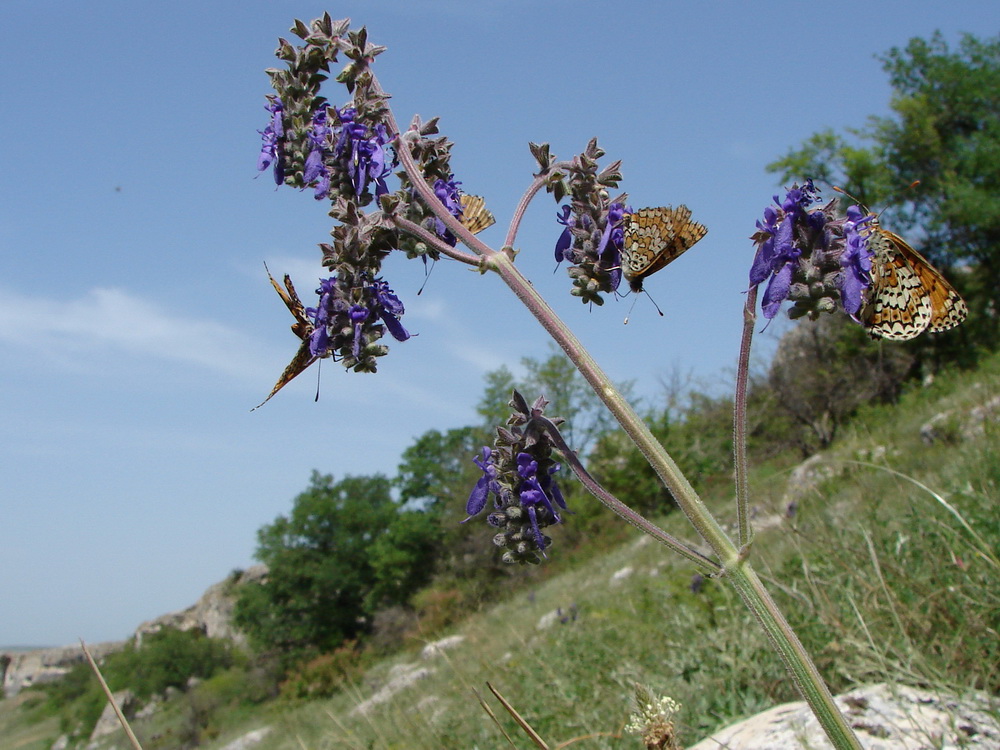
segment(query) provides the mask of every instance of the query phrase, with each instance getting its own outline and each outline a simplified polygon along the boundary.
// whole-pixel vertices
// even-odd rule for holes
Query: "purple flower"
[[[820,207],[810,208],[818,199],[815,187],[808,181],[803,187],[793,186],[782,200],[774,196],[775,205],[765,208],[763,221],[757,221],[757,231],[752,237],[758,247],[748,276],[752,288],[768,280],[761,304],[763,317],[772,319],[786,299],[795,302],[789,317],[796,318],[806,314],[815,319],[821,312],[832,312],[839,303],[855,319],[863,301],[864,289],[870,284],[871,254],[858,228],[865,222],[856,206],[848,209],[848,219],[835,217],[834,210],[837,200]]]
[[[258,131],[262,137],[262,145],[257,166],[258,171],[263,171],[273,164],[273,174],[276,185],[281,185],[284,179],[284,162],[281,142],[284,135],[283,118],[282,120],[283,106],[281,100],[276,97],[268,96],[269,102],[265,107],[271,114],[271,121],[263,131]]]
[[[559,508],[566,510],[566,503],[553,477],[560,467],[553,459],[553,444],[550,432],[564,420],[557,418],[543,419],[546,401],[540,396],[530,407],[518,391],[514,391],[510,403],[514,411],[503,426],[498,426],[494,449],[483,448],[482,458],[474,459],[482,472],[467,501],[466,510],[469,517],[475,516],[485,508],[489,494],[494,494],[494,510],[487,515],[486,523],[499,531],[492,537],[493,544],[504,549],[502,560],[508,563],[536,563],[546,556],[546,550],[553,541],[542,532],[546,527],[562,522]]]
[[[555,248],[555,259],[558,264],[564,260],[576,265],[569,272],[577,285],[592,286],[586,279],[597,273],[604,277],[598,284],[599,288],[606,290],[616,290],[620,284],[622,276],[621,255],[624,239],[623,216],[632,211],[620,202],[614,202],[609,205],[606,212],[602,214],[603,228],[598,235],[595,219],[588,213],[574,214],[572,206],[564,205],[557,216],[557,222],[565,227],[558,239]],[[585,245],[593,249],[585,250],[573,245],[577,236],[585,238]],[[583,297],[587,301],[598,302],[592,293],[585,295],[574,290],[573,294]]]
[[[538,506],[544,507],[551,516],[554,523],[561,523],[561,518],[553,506],[549,497],[543,488],[538,476],[538,463],[529,453],[518,453],[516,460],[519,474],[523,480],[519,489],[519,497],[522,505],[528,513],[532,530],[538,549],[543,552],[546,546],[545,539],[539,527],[538,516]],[[557,498],[562,501],[561,492]]]
[[[555,259],[557,264],[565,260],[572,262],[573,260],[572,248],[573,236],[570,229],[575,225],[575,220],[573,216],[569,205],[563,205],[557,215],[557,222],[565,226],[565,228],[560,235],[555,246]]]
[[[872,252],[866,237],[858,230],[864,225],[872,221],[873,217],[869,215],[865,216],[859,207],[855,205],[847,209],[847,220],[844,225],[845,248],[841,258],[843,273],[841,287],[841,296],[844,309],[856,322],[860,322],[857,317],[862,301],[864,291],[871,283]]]
[[[770,279],[762,302],[762,311],[765,318],[770,319],[776,315],[781,304],[789,295],[794,270],[803,249],[795,244],[797,224],[807,221],[806,207],[817,201],[811,181],[801,188],[795,186],[787,191],[784,201],[780,202],[778,196],[774,196],[774,202],[780,206],[780,211],[770,206],[766,208],[764,222],[757,221],[758,236],[762,237],[750,271],[750,284],[755,287],[770,275]]]
[[[389,139],[384,124],[377,124],[373,131],[363,124],[355,122],[356,110],[352,108],[346,108],[337,112],[340,123],[340,133],[335,149],[336,156],[345,162],[356,195],[362,195],[370,182],[375,182],[375,195],[380,196],[389,192],[384,178],[391,173],[392,167],[386,157],[386,149]]]
[[[624,229],[621,222],[626,213],[632,213],[631,209],[618,202],[610,204],[605,230],[597,250],[601,266],[609,270],[612,289],[617,290],[622,278],[621,253],[624,243]]]
[[[389,287],[387,282],[383,280],[376,280],[372,287],[377,303],[375,310],[389,331],[397,341],[406,341],[411,335],[402,325],[399,318],[405,311],[402,303]]]
[[[492,462],[492,450],[485,445],[482,449],[482,458],[474,458],[474,463],[482,470],[483,474],[479,479],[471,492],[466,506],[467,518],[461,522],[466,522],[483,510],[486,504],[490,492],[498,492],[495,488],[495,482],[497,474],[497,468]]]
[[[348,314],[349,319],[353,325],[353,344],[352,353],[355,359],[360,358],[360,349],[363,338],[362,333],[363,324],[370,314],[368,308],[355,304],[350,307]]]
[[[328,123],[328,110],[327,106],[322,106],[314,113],[308,137],[311,149],[304,163],[303,179],[307,184],[315,182],[315,192],[314,197],[318,200],[328,197],[330,184],[330,177],[328,168],[325,162],[325,158],[330,130]]]
[[[456,181],[452,178],[446,181],[441,179],[436,180],[434,187],[435,194],[448,211],[455,217],[462,217],[463,211],[458,186],[463,183]],[[448,230],[443,221],[435,216],[435,232],[448,244],[453,247],[457,245],[457,238]]]
[[[320,281],[320,286],[318,290],[319,300],[316,308],[308,308],[303,312],[312,320],[314,327],[310,337],[310,352],[314,357],[326,357],[331,344],[328,328],[332,323],[343,304],[338,301],[337,294],[337,280],[335,276]]]

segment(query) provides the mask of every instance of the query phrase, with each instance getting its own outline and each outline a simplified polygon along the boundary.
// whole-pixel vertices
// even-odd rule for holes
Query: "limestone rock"
[[[372,708],[388,701],[397,693],[417,682],[433,674],[436,670],[414,664],[402,663],[391,668],[387,682],[370,697],[356,706],[351,713],[364,715]]]
[[[138,645],[144,636],[158,632],[166,627],[172,627],[183,631],[198,629],[208,637],[229,639],[239,644],[245,643],[245,636],[233,627],[232,617],[235,604],[234,587],[250,582],[258,582],[267,576],[267,567],[263,565],[255,565],[242,572],[235,580],[231,577],[209,587],[194,605],[184,610],[163,615],[140,625],[135,634]]]
[[[421,651],[421,658],[426,659],[432,659],[442,654],[446,651],[454,648],[462,643],[465,639],[465,635],[452,635],[427,644]]]
[[[81,645],[39,649],[8,654],[9,662],[3,677],[3,690],[7,697],[13,697],[21,690],[32,685],[55,681],[59,679],[78,663],[86,661]],[[122,642],[106,642],[87,645],[95,659],[99,660],[109,653],[119,650],[122,646]]]
[[[117,731],[123,731],[114,707],[110,703],[105,705],[104,709],[90,737],[90,742]],[[114,700],[128,721],[133,717],[137,703],[136,697],[131,690],[127,689],[113,693]]]
[[[928,691],[909,687],[881,684],[856,689],[835,698],[865,750],[921,750],[932,747],[938,750],[971,750],[979,748],[994,750],[1000,746],[1000,727],[995,702],[991,705],[989,697],[981,693],[964,698],[937,695]],[[693,746],[688,750],[821,750],[832,747],[808,706],[802,701],[778,706],[721,730]]]
[[[266,577],[267,569],[265,565],[255,565],[242,572],[237,578],[230,577],[208,588],[194,605],[182,611],[167,614],[140,625],[135,634],[136,643],[141,643],[142,637],[170,626],[183,630],[197,629],[210,637],[227,638],[242,644],[245,637],[232,625],[232,615],[235,605],[234,587],[246,583],[259,581]],[[67,673],[73,666],[85,660],[82,648],[78,645],[0,654],[7,658],[0,661],[3,691],[7,697],[13,697],[22,689],[35,684],[57,680]],[[99,663],[108,654],[122,649],[127,641],[114,641],[87,645],[94,657]],[[6,669],[1,668],[6,661]]]
[[[220,750],[247,750],[259,744],[272,730],[270,726],[266,726],[247,733],[223,746]]]

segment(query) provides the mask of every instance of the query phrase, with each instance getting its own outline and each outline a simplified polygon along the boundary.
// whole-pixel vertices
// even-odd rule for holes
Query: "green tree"
[[[371,613],[388,606],[407,604],[411,596],[431,580],[440,543],[440,536],[435,516],[428,512],[412,510],[398,513],[389,528],[372,543],[369,554],[375,581],[365,599],[365,609]]]
[[[335,483],[333,477],[314,472],[308,489],[295,499],[292,512],[259,529],[256,557],[270,569],[264,582],[241,586],[234,619],[257,646],[299,657],[311,652],[332,650],[344,641],[368,630],[370,596],[379,581],[371,552],[398,519],[398,507],[391,497],[389,480],[383,476],[347,477]]]
[[[965,34],[954,52],[938,32],[929,39],[912,38],[904,49],[894,48],[880,58],[893,90],[890,117],[871,117],[865,127],[840,135],[828,130],[815,135],[767,168],[788,182],[810,176],[818,182],[841,186],[872,208],[888,208],[888,227],[907,234],[908,241],[934,264],[946,270],[958,264],[968,264],[972,273],[948,275],[970,303],[970,319],[956,332],[939,341],[922,336],[918,348],[938,347],[937,359],[967,356],[973,349],[970,342],[995,348],[1000,340],[997,311],[1000,300],[1000,287],[994,281],[1000,277],[1000,37],[984,40]],[[913,190],[902,190],[918,179],[921,185]]]
[[[859,327],[848,322],[845,315],[826,315],[815,321],[804,319],[782,336],[769,370],[766,382],[773,396],[768,418],[759,425],[758,430],[767,432],[772,443],[787,440],[805,457],[832,444],[839,428],[862,404],[895,400],[913,361],[912,355],[897,347],[875,348]]]
[[[491,443],[493,436],[483,428],[463,427],[445,431],[431,430],[418,437],[415,442],[404,450],[395,481],[402,502],[408,507],[420,508],[441,516],[442,520],[458,522],[464,518],[465,499],[480,473],[472,460],[483,445]]]
[[[147,698],[162,693],[169,687],[185,689],[190,678],[208,678],[217,672],[232,665],[234,660],[230,642],[222,639],[210,638],[197,629],[183,631],[171,626],[143,637],[141,644],[128,646],[121,652],[109,655],[106,661],[105,673],[109,683],[116,689],[130,688],[141,698]]]

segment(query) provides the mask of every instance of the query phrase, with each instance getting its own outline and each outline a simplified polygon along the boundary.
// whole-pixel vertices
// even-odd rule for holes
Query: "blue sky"
[[[855,11],[798,2],[340,2],[51,2],[0,4],[0,67],[3,71],[5,167],[0,174],[0,603],[0,644],[56,644],[124,638],[142,621],[192,604],[207,586],[252,561],[256,530],[286,511],[315,468],[333,475],[394,473],[402,451],[422,432],[471,424],[486,372],[549,351],[541,330],[497,279],[441,262],[420,297],[422,265],[391,258],[384,273],[408,308],[403,323],[419,336],[393,347],[375,376],[357,375],[325,362],[317,404],[315,367],[252,414],[296,349],[289,316],[267,281],[262,262],[309,291],[321,273],[318,249],[331,227],[322,203],[254,175],[273,50],[296,16],[307,21],[324,12],[368,26],[372,40],[390,47],[375,66],[399,122],[439,115],[443,131],[456,142],[453,164],[466,189],[485,196],[500,223],[481,237],[496,242],[534,167],[526,143],[548,141],[557,156],[569,158],[596,135],[611,159],[623,158],[624,188],[636,206],[686,203],[710,231],[697,247],[645,283],[665,317],[643,297],[623,327],[630,299],[590,311],[569,295],[565,271],[552,272],[556,206],[547,195],[534,203],[520,233],[518,263],[616,380],[634,380],[637,394],[654,400],[672,371],[691,373],[710,388],[727,388],[736,353],[754,222],[779,186],[763,167],[816,130],[864,125],[867,115],[887,113],[889,87],[874,55],[940,28],[951,42],[963,31],[996,35],[1000,11],[984,2],[880,2]],[[334,104],[345,100],[332,86],[324,92]],[[760,339],[766,354],[777,325]]]

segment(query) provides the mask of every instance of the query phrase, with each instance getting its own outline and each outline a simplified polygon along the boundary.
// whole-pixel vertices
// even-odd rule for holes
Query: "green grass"
[[[638,740],[622,734],[635,681],[681,702],[682,740],[689,745],[714,729],[798,696],[755,622],[724,582],[706,580],[698,594],[690,590],[692,572],[651,541],[637,537],[484,612],[473,613],[454,632],[466,636],[462,645],[430,660],[420,659],[419,646],[373,665],[353,687],[329,699],[298,703],[283,701],[217,712],[201,739],[214,748],[260,725],[274,727],[260,750],[497,748],[507,743],[477,701],[476,692],[486,698],[519,748],[529,744],[485,686],[489,680],[551,745],[579,737],[578,748],[635,748]],[[835,692],[860,684],[888,681],[958,692],[970,688],[1000,693],[1000,552],[1000,433],[994,416],[977,436],[961,437],[968,410],[1000,395],[1000,357],[993,357],[979,371],[943,375],[929,388],[913,388],[896,407],[872,407],[847,426],[824,458],[833,473],[799,500],[796,516],[757,534],[752,560]],[[783,515],[789,461],[778,459],[755,470],[751,488],[759,519]],[[364,715],[354,709],[386,683],[394,667],[408,663],[433,672]],[[172,747],[191,711],[180,700],[159,716],[147,750]],[[955,408],[932,445],[922,443],[918,428],[934,415]],[[726,491],[704,500],[726,521],[733,519]],[[691,539],[684,519],[676,513],[661,521],[670,531]],[[559,609],[567,616],[540,628],[544,618]]]
[[[457,630],[467,641],[443,657],[424,662],[413,652],[376,666],[355,689],[325,701],[283,707],[255,717],[257,722],[277,727],[261,748],[488,748],[504,746],[502,736],[475,699],[490,680],[549,743],[586,737],[573,747],[635,748],[636,738],[621,737],[634,681],[644,682],[682,702],[683,739],[690,744],[715,728],[778,703],[798,698],[761,632],[735,595],[721,582],[707,581],[698,595],[688,590],[692,571],[666,556],[654,543],[634,540],[487,612],[474,615]],[[1000,394],[1000,359],[992,358],[977,372],[942,375],[933,386],[909,391],[897,408],[875,407],[854,421],[825,455],[834,475],[801,499],[795,519],[760,533],[753,548],[753,561],[836,692],[864,683],[891,681],[951,691],[979,688],[996,695],[1000,687],[1000,572],[996,560],[1000,537],[1000,430],[987,420],[983,434],[965,440],[958,435],[969,409]],[[394,662],[431,667],[435,672],[362,718],[351,711],[382,684]],[[752,491],[760,516],[782,514],[787,462],[774,462],[755,471]],[[949,409],[959,410],[945,423],[940,441],[925,446],[918,428],[936,414]],[[576,605],[576,619],[538,629],[544,614]],[[504,726],[522,748],[528,744],[502,708],[489,697]],[[705,498],[725,518],[732,518],[727,497]],[[688,536],[684,520],[676,513],[663,522],[671,530]],[[633,574],[617,580],[612,575],[628,566]]]
[[[36,694],[25,692],[11,699],[0,700],[0,746],[5,750],[48,750],[59,735],[59,718],[45,710],[43,697]]]

